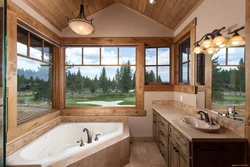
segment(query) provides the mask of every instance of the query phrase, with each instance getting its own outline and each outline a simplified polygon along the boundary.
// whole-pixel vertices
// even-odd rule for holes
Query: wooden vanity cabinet
[[[153,111],[153,129],[154,139],[168,167],[212,167],[225,167],[235,165],[246,165],[246,148],[247,141],[245,140],[231,142],[226,139],[222,139],[218,141],[211,139],[206,139],[196,140],[191,142],[165,119],[159,114],[155,111]]]

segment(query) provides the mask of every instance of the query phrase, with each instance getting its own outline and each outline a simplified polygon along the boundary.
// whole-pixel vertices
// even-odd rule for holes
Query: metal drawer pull
[[[175,147],[173,148],[175,152],[179,152],[177,148]]]

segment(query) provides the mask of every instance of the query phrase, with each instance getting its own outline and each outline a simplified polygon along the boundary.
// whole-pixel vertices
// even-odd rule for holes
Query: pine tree
[[[100,75],[99,80],[100,88],[101,88],[103,93],[106,93],[108,90],[107,79],[105,66],[104,68],[103,66],[102,71]]]

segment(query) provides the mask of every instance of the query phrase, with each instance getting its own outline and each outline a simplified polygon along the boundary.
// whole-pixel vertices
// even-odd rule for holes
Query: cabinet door
[[[175,145],[170,141],[169,144],[169,167],[179,167],[180,165],[180,161],[179,157],[180,159],[179,153]]]
[[[187,157],[183,156],[182,153],[179,153],[179,159],[180,157],[179,162],[180,162],[179,167],[189,167],[189,159],[188,161]]]

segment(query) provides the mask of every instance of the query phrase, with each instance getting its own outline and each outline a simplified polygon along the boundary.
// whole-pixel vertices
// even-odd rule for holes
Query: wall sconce
[[[244,45],[245,43],[244,39],[240,36],[238,32],[243,29],[244,29],[244,26],[231,32],[228,34],[234,34],[231,38],[230,40],[227,40],[220,32],[226,28],[224,27],[223,27],[220,29],[215,29],[213,32],[205,34],[199,41],[195,42],[195,47],[193,51],[193,53],[199,54],[202,53],[213,54],[217,53],[220,49],[221,48],[233,46],[237,46]],[[200,44],[201,41],[201,46]]]

